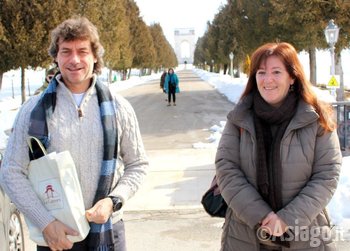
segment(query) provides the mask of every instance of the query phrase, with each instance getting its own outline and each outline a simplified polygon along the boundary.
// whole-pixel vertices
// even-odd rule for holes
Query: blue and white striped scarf
[[[117,161],[118,143],[117,136],[118,138],[116,116],[116,108],[111,94],[109,88],[97,80],[95,87],[96,89],[103,130],[104,144],[104,148],[102,166],[98,186],[94,200],[94,204],[98,201],[108,196],[110,192]],[[47,122],[54,112],[56,103],[56,91],[58,83],[55,77],[50,82],[48,87],[42,94],[40,99],[31,113],[28,135],[37,137],[47,149],[50,140],[49,135]],[[89,249],[95,251],[101,251],[114,250],[114,239],[111,218],[104,224],[89,223],[91,228],[88,237],[89,245]]]

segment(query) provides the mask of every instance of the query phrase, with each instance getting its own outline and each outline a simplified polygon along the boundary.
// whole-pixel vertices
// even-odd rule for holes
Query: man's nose
[[[78,53],[74,52],[72,54],[71,52],[70,62],[74,62],[72,63],[79,62],[80,61],[80,57],[79,57]]]

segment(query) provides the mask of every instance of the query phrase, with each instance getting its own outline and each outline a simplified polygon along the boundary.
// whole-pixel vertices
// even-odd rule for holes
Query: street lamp
[[[230,52],[229,56],[230,60],[230,70],[231,78],[233,78],[233,60],[234,56],[233,52]]]
[[[330,20],[327,26],[324,31],[326,39],[327,42],[330,47],[331,57],[331,72],[332,78],[335,74],[335,45],[338,39],[339,33],[339,29],[337,25],[335,24],[333,19],[331,20]],[[334,97],[335,95],[335,91],[333,87],[332,86],[332,90]]]
[[[331,53],[331,74],[333,75],[335,74],[335,70],[334,55],[335,45],[338,39],[339,34],[339,30],[338,26],[334,23],[334,20],[330,20],[327,27],[325,29],[325,34],[326,40],[330,47]]]
[[[214,70],[214,59],[211,60],[212,65],[212,69],[211,72],[215,71]]]

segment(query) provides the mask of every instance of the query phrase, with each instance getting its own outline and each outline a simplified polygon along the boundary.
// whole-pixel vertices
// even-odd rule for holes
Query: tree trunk
[[[240,78],[240,67],[238,66],[235,73],[234,74],[235,79],[236,78]],[[235,66],[234,64],[233,69]]]
[[[22,65],[21,70],[21,89],[22,105],[26,100],[25,84],[25,69]]]
[[[131,68],[130,70],[127,68],[123,69],[121,71],[122,74],[121,75],[121,80],[124,80],[123,77],[124,79],[124,74],[125,76],[125,81],[127,79],[131,78],[130,77],[131,72]]]
[[[235,78],[240,78],[240,71],[238,68],[236,72],[234,75]]]
[[[128,72],[128,76],[127,80],[128,79],[130,79],[131,73],[131,68],[129,68],[129,71],[127,71],[127,69],[124,71]]]
[[[113,72],[111,68],[109,69],[108,78],[108,84],[111,84],[112,82],[112,78]]]
[[[228,70],[228,64],[224,64],[224,70],[223,74],[226,75]]]
[[[309,49],[309,58],[310,76],[310,82],[315,86],[317,85],[317,81],[316,60],[316,48],[313,48]]]
[[[339,88],[337,88],[337,101],[344,101],[345,99],[344,90],[344,86],[343,73],[341,59],[341,54],[339,53],[335,53],[335,74],[340,76],[340,79]]]
[[[0,71],[0,91],[2,88],[2,84],[3,76],[3,72]]]

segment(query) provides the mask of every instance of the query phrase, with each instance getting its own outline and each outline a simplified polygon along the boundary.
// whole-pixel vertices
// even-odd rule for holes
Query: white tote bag
[[[34,139],[35,146],[39,146],[44,156],[30,162],[28,172],[28,177],[36,193],[53,217],[65,224],[79,233],[79,236],[66,236],[70,241],[75,242],[84,240],[88,234],[90,229],[89,224],[85,216],[85,208],[79,181],[74,162],[69,151],[65,151],[58,153],[54,152],[47,154],[45,149],[40,141],[34,137],[29,137],[28,140],[29,149],[33,152],[32,143]],[[41,246],[48,246],[45,241],[42,233],[29,219],[25,218],[28,227],[30,238],[36,243]]]

